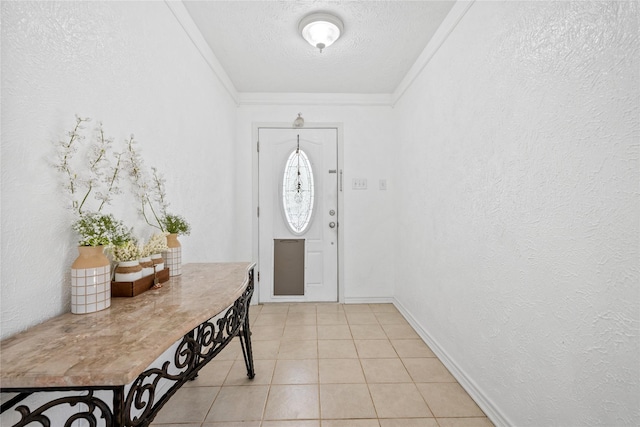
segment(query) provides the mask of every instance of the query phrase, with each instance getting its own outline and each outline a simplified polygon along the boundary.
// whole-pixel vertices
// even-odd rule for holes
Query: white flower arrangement
[[[84,124],[90,122],[92,119],[76,116],[76,123],[74,129],[68,132],[68,140],[61,140],[57,142],[58,162],[54,167],[63,174],[65,182],[63,186],[67,190],[70,201],[70,207],[78,217],[82,217],[88,205],[93,205],[91,210],[95,212],[101,212],[104,206],[112,200],[113,195],[122,193],[119,187],[122,153],[112,153],[113,138],[107,138],[100,122],[94,130],[94,136],[87,145],[84,142],[86,138],[83,134],[85,128]],[[75,157],[81,157],[81,162]],[[95,198],[95,202],[89,201]]]
[[[153,235],[146,244],[142,247],[142,257],[150,256],[153,254],[158,254],[168,250],[167,241],[166,237],[168,233],[159,233]]]
[[[156,167],[151,166],[151,176],[145,169],[144,163],[136,148],[137,142],[132,134],[127,143],[127,149],[124,154],[123,163],[128,173],[134,192],[139,204],[138,210],[141,215],[147,224],[164,232],[187,235],[190,233],[190,227],[186,220],[181,216],[167,213],[169,205],[166,194],[165,184],[166,180]]]
[[[57,161],[54,165],[61,175],[64,188],[68,194],[70,208],[77,218],[72,227],[80,236],[80,246],[112,245],[119,254],[126,248],[131,251],[131,229],[127,230],[123,223],[115,219],[113,215],[104,213],[103,208],[111,202],[114,195],[121,194],[120,181],[121,175],[125,174],[129,176],[132,191],[138,203],[138,210],[146,223],[162,232],[156,235],[140,250],[147,255],[167,251],[166,238],[167,233],[189,234],[190,226],[182,216],[167,214],[168,203],[163,175],[154,167],[147,171],[142,158],[136,149],[137,142],[132,134],[125,142],[125,148],[121,151],[115,151],[112,146],[114,140],[106,136],[102,125],[99,121],[91,137],[85,136],[86,125],[92,119],[76,116],[75,125],[71,131],[67,132],[67,138],[57,141]]]
[[[93,212],[91,213],[83,213],[76,222],[73,223],[72,227],[80,237],[78,242],[79,246],[98,246],[102,245],[107,246],[112,245],[116,245],[128,238],[130,232],[121,221],[116,220],[111,214],[104,214]]]
[[[76,218],[72,225],[73,230],[80,236],[79,246],[119,245],[130,238],[130,232],[121,221],[115,219],[112,214],[106,214],[102,210],[112,199],[113,195],[121,193],[119,186],[122,153],[113,153],[112,148],[113,139],[106,136],[101,123],[95,128],[93,137],[86,143],[85,126],[92,119],[76,116],[76,122],[73,130],[67,132],[68,139],[60,140],[56,143],[58,158],[55,167],[63,177],[63,188],[68,192],[69,206]]]
[[[118,262],[129,261],[133,261],[139,259],[141,256],[142,249],[134,240],[130,240],[120,245],[110,247],[110,251],[114,261]]]
[[[162,228],[161,217],[168,207],[164,185],[165,181],[163,177],[155,167],[151,167],[152,174],[151,178],[146,170],[142,157],[136,150],[136,142],[132,134],[127,142],[127,148],[125,152],[124,165],[128,173],[133,189],[134,194],[138,200],[139,206],[138,210],[141,215],[147,224],[162,231],[166,231]],[[154,222],[151,222],[148,215],[149,211],[152,216]]]

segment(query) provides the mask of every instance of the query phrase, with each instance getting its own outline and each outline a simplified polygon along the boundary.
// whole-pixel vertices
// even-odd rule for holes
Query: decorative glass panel
[[[315,191],[314,184],[314,179],[311,165],[306,154],[298,148],[291,153],[285,165],[282,192],[282,198],[284,214],[288,225],[292,232],[296,234],[303,234],[311,222],[313,212]]]

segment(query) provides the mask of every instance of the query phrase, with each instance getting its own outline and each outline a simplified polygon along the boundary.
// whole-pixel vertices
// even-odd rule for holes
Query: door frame
[[[337,280],[338,292],[338,303],[344,303],[344,225],[344,198],[343,147],[343,123],[318,123],[308,123],[300,130],[311,129],[335,129],[337,133],[338,190],[337,211],[338,234],[337,263],[338,275]],[[256,263],[256,286],[260,287],[260,283],[258,279],[261,266],[259,256],[259,222],[258,213],[259,191],[259,170],[258,141],[260,129],[294,129],[290,123],[274,122],[252,122],[252,140],[251,144],[252,158],[252,249],[253,259]],[[254,294],[255,303],[260,303],[259,291]]]

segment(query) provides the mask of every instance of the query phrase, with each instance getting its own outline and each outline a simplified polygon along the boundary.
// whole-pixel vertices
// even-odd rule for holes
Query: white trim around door
[[[342,224],[344,224],[344,184],[343,179],[344,173],[343,160],[344,156],[343,135],[343,123],[306,123],[303,129],[337,129],[337,135],[338,167],[338,205],[337,212],[338,234],[338,302],[344,302],[344,230]],[[260,287],[259,277],[260,271],[259,246],[259,208],[258,204],[259,196],[259,166],[258,145],[259,133],[260,129],[292,129],[291,123],[265,123],[259,122],[252,124],[252,139],[251,143],[252,157],[252,247],[253,260],[257,262],[256,271],[256,288]],[[259,291],[254,294],[257,303],[264,302],[259,299],[260,292]]]

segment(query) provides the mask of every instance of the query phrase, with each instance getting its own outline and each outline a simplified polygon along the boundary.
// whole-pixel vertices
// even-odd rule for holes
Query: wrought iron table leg
[[[241,344],[246,367],[247,369],[247,377],[252,380],[255,376],[251,340],[251,334],[249,326],[249,317],[247,313],[243,327],[239,334]]]
[[[119,387],[113,390],[113,399],[114,421],[114,427],[125,427],[125,415],[124,408],[125,402],[124,387]]]
[[[105,387],[99,386],[39,389],[6,389],[1,391],[22,393],[0,406],[0,414],[13,408],[21,413],[23,419],[15,425],[20,427],[30,425],[35,421],[43,426],[51,425],[49,418],[41,414],[49,409],[59,405],[75,405],[80,403],[89,408],[81,412],[71,414],[65,425],[73,425],[78,420],[85,421],[93,426],[98,425],[98,420],[93,413],[97,410],[107,427],[148,427],[163,406],[185,382],[196,378],[199,370],[218,354],[238,334],[247,370],[247,376],[252,380],[255,376],[251,339],[249,309],[253,288],[253,268],[249,272],[249,281],[246,291],[227,311],[223,317],[214,322],[214,318],[204,322],[196,329],[186,334],[176,350],[172,366],[181,372],[177,373],[169,373],[171,360],[165,360],[161,368],[149,368],[138,376],[125,393],[125,386]],[[75,391],[77,390],[88,391],[87,395],[61,397],[48,402],[33,410],[25,406],[14,407],[32,393],[54,391]],[[155,400],[155,392],[159,381],[164,379],[175,382],[164,395]],[[95,395],[94,391],[112,390],[113,394],[112,406]],[[132,414],[135,407],[136,415]]]

